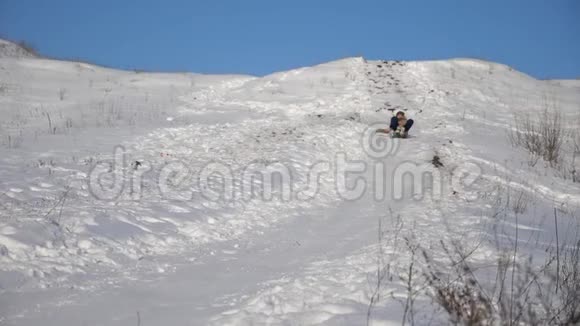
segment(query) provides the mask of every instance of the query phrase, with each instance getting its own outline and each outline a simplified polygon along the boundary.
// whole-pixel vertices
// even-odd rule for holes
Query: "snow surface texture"
[[[359,57],[262,77],[124,72],[81,63],[1,55],[0,68],[0,323],[8,325],[264,325],[356,325],[365,324],[378,250],[388,257],[395,276],[411,259],[402,242],[390,236],[377,246],[378,221],[385,230],[396,230],[397,238],[413,237],[425,248],[436,248],[440,240],[457,240],[479,249],[475,257],[483,262],[495,260],[493,239],[501,229],[500,242],[512,243],[515,226],[513,219],[494,220],[494,199],[513,191],[531,200],[519,223],[520,237],[534,238],[521,250],[540,253],[554,241],[554,225],[546,221],[555,206],[562,212],[560,239],[577,239],[580,186],[543,162],[531,167],[526,152],[512,147],[506,137],[516,112],[540,113],[549,101],[572,123],[580,118],[580,83],[573,81],[539,81],[500,64],[467,59],[427,62],[367,61]],[[265,171],[280,163],[291,172],[291,180],[261,182],[260,189],[291,182],[293,189],[308,189],[313,164],[326,161],[331,172],[320,175],[315,195],[303,199],[295,190],[287,201],[277,192],[273,198],[208,198],[190,174],[172,194],[162,193],[156,183],[168,164],[186,168],[195,175],[213,162],[232,170],[233,182],[243,189],[246,180],[237,176],[250,165]],[[377,201],[376,164],[384,164],[389,172],[409,163],[445,177],[468,169],[475,178],[463,185],[452,184],[436,197],[431,189],[413,189],[407,179],[398,179],[387,173],[383,199]],[[409,139],[394,143],[391,154],[377,159],[369,156],[363,145],[370,125],[390,119],[389,109],[404,110],[416,123]],[[127,182],[120,195],[108,200],[97,198],[88,181],[94,168],[114,159],[116,146],[124,148],[125,161],[117,176]],[[347,200],[337,189],[338,155],[367,164],[367,170],[359,174],[368,182],[367,190],[355,200]],[[372,313],[375,325],[400,324],[404,309],[398,300],[383,300]],[[420,320],[437,320],[428,298],[421,297],[416,304]],[[394,298],[405,295],[397,277],[385,286]],[[128,178],[143,170],[143,187],[134,190]],[[444,166],[437,168],[430,163],[436,154]],[[2,42],[1,49],[14,49],[13,45]],[[404,188],[402,198],[395,191]]]

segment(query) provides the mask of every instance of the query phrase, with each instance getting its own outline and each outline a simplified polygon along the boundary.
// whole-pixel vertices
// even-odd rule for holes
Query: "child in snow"
[[[414,122],[412,119],[407,119],[405,115],[405,112],[401,111],[399,111],[391,120],[390,124],[390,128],[392,131],[396,131],[400,125],[400,119],[404,119],[405,123],[404,125],[405,133],[408,133],[412,126],[413,126]]]
[[[394,130],[393,137],[396,138],[406,138],[407,134],[406,126],[408,121],[404,116],[403,117],[398,119],[398,125],[396,129]]]
[[[411,128],[415,122],[411,119],[406,119],[405,113],[403,111],[399,111],[396,115],[391,118],[390,125],[389,129],[378,129],[377,132],[384,133],[390,133],[391,131],[395,132],[401,127],[400,122],[401,119],[404,119],[404,126],[403,124],[405,138]],[[392,134],[395,135],[396,137],[396,134]]]

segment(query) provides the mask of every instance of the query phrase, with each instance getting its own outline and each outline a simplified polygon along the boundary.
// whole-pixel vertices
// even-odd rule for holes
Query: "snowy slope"
[[[580,117],[580,93],[573,82],[539,81],[500,64],[467,59],[427,62],[385,62],[351,58],[263,77],[123,72],[80,63],[28,58],[0,57],[0,319],[10,325],[87,325],[168,324],[252,325],[257,324],[365,324],[378,250],[388,256],[394,276],[411,261],[402,238],[417,239],[422,247],[436,249],[440,240],[456,240],[479,249],[474,257],[483,262],[494,262],[496,244],[511,246],[516,228],[511,213],[497,219],[498,200],[524,193],[530,204],[518,222],[519,237],[533,239],[522,245],[522,252],[541,254],[554,240],[554,224],[546,222],[554,207],[562,211],[560,239],[577,239],[580,189],[565,172],[541,163],[530,167],[525,151],[511,147],[507,137],[516,112],[540,113],[548,102],[562,111],[571,130]],[[386,153],[377,158],[368,156],[367,136],[380,143],[388,139],[368,132],[391,117],[388,109],[405,110],[416,122],[411,139],[390,143]],[[340,191],[340,157],[366,164],[367,170],[358,174],[368,185],[362,195],[350,198]],[[431,196],[433,186],[413,188],[411,182],[396,173],[410,163],[412,168],[442,176],[442,193]],[[376,322],[399,324],[403,313],[400,301],[383,299],[372,315]],[[89,181],[96,173],[126,181],[122,189],[109,198],[95,192]],[[253,183],[244,177],[249,168],[262,173],[283,167],[290,178]],[[226,178],[210,177],[212,188],[233,190],[211,199],[199,181],[202,171],[215,171],[218,166]],[[272,199],[248,195],[246,186],[276,189]],[[419,318],[431,319],[435,313],[428,299],[421,296]],[[395,277],[384,289],[395,297],[404,295],[401,282]],[[319,163],[328,164],[315,183],[311,177],[312,167]],[[377,247],[378,221],[389,236]],[[108,166],[118,150],[124,155],[120,166]],[[384,182],[377,184],[376,166],[384,167]],[[444,165],[438,170],[430,162],[436,154]],[[172,181],[168,188],[159,185],[164,176]],[[280,185],[289,185],[289,199]],[[350,188],[357,175],[346,178]]]

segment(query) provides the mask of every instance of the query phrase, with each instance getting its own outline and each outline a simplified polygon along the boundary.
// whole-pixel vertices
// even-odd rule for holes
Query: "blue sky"
[[[0,36],[14,40],[26,40],[45,55],[66,58],[77,58],[117,68],[163,71],[188,71],[204,73],[244,73],[258,75],[319,63],[348,56],[362,55],[371,59],[396,59],[407,60],[473,57],[501,62],[539,78],[580,78],[580,1],[574,0],[438,0],[409,0],[393,1],[383,0],[335,1],[317,0],[175,1],[131,0],[117,1],[51,0],[0,0]]]

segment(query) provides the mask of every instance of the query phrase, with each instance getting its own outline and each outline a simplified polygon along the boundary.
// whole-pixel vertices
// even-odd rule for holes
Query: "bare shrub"
[[[580,175],[579,171],[580,159],[580,119],[574,127],[572,132],[571,137],[572,156],[569,169],[569,173],[573,182],[580,182]]]
[[[416,315],[426,308],[432,319],[446,318],[449,324],[474,326],[487,325],[513,326],[518,325],[580,325],[580,239],[577,235],[565,243],[560,243],[557,230],[558,218],[555,209],[556,241],[537,262],[533,255],[521,253],[517,230],[517,217],[525,212],[531,199],[524,191],[517,191],[503,202],[505,213],[512,212],[516,217],[516,232],[513,247],[502,247],[496,241],[495,252],[495,262],[475,258],[483,242],[472,245],[456,240],[441,240],[437,246],[424,247],[412,236],[402,237],[406,245],[397,249],[397,240],[402,229],[402,222],[393,223],[394,238],[384,238],[383,225],[379,219],[378,245],[376,274],[372,275],[372,296],[367,313],[367,326],[371,321],[371,315],[381,298],[386,298],[388,293],[383,294],[387,283],[392,283],[391,263],[397,262],[380,248],[392,240],[392,252],[403,252],[411,260],[396,274],[406,296],[394,295],[396,290],[390,290],[390,298],[400,303],[403,308],[402,324],[414,325],[417,320]],[[416,299],[424,294],[432,299],[433,310],[423,305],[415,306]],[[487,257],[489,247],[482,250]]]
[[[576,325],[580,324],[580,240],[570,249],[564,251],[564,260],[562,265],[560,274],[559,297],[560,306],[551,314],[555,315],[549,321],[561,325]]]
[[[383,241],[384,235],[381,218],[379,217],[378,221],[377,246],[378,251],[377,255],[376,266],[376,277],[375,282],[373,282],[372,294],[370,300],[367,310],[366,323],[367,326],[371,324],[371,320],[372,312],[377,303],[381,300],[381,295],[383,284],[389,270],[386,266]]]
[[[535,266],[532,257],[515,262],[514,252],[498,252],[497,265],[494,284],[488,284],[475,263],[471,262],[471,253],[466,253],[459,244],[454,243],[450,246],[442,241],[441,245],[444,250],[447,264],[437,263],[428,250],[423,249],[423,256],[425,263],[424,276],[431,291],[427,293],[433,298],[435,303],[445,311],[451,324],[456,325],[578,325],[580,321],[580,240],[570,248],[562,247],[562,262],[554,253],[550,253],[542,265]]]
[[[384,284],[393,280],[391,263],[394,259],[395,252],[397,252],[400,234],[403,228],[403,222],[400,215],[394,215],[393,211],[389,208],[390,219],[393,223],[391,228],[385,228],[380,216],[378,220],[376,268],[377,269],[368,275],[368,279],[371,295],[368,307],[367,308],[366,325],[371,325],[373,311],[378,303],[385,297],[383,294],[384,288]],[[385,248],[388,244],[395,249],[389,254],[385,253]],[[406,319],[412,319],[412,313],[406,311],[406,316],[403,320],[403,325]],[[406,309],[413,309],[408,305]]]
[[[415,302],[417,298],[421,293],[420,288],[417,287],[417,280],[420,279],[420,269],[416,266],[417,262],[416,258],[420,250],[420,247],[415,240],[409,238],[405,238],[406,248],[410,254],[410,262],[408,268],[399,277],[400,281],[405,284],[406,298],[401,303],[404,308],[404,311],[402,319],[402,326],[406,325],[407,320],[411,325],[415,325]]]
[[[538,120],[531,117],[530,113],[519,113],[514,115],[514,127],[509,135],[509,140],[514,147],[522,147],[530,153],[530,165],[534,166],[540,158],[549,163],[552,167],[557,166],[561,159],[561,150],[566,137],[566,132],[562,124],[562,114],[557,110],[546,107]]]
[[[509,191],[508,193],[508,197],[507,199],[511,209],[515,215],[520,215],[526,212],[528,205],[530,201],[530,198],[526,191],[522,190],[518,190],[512,196]]]
[[[53,125],[53,121],[52,120],[49,112],[47,111],[43,112],[43,114],[44,115],[45,115],[47,119],[48,127],[48,133],[51,134],[56,134],[56,126]]]
[[[21,132],[17,135],[10,135],[10,134],[6,136],[6,144],[9,149],[15,149],[20,147],[24,141],[23,137]]]
[[[564,179],[574,182],[580,182],[580,118],[575,121],[568,124],[562,151],[563,155],[560,163],[556,171],[556,175]]]
[[[451,270],[447,270],[441,267],[433,260],[431,255],[427,250],[423,250],[423,256],[426,268],[424,274],[426,280],[428,285],[432,291],[430,294],[434,300],[434,302],[444,309],[448,316],[451,324],[456,325],[492,325],[494,317],[494,306],[492,301],[486,294],[479,284],[472,267],[467,261],[462,252],[457,251],[458,255],[450,251],[445,244],[441,242],[443,248],[450,260]]]
[[[35,46],[27,41],[22,40],[17,43],[22,49],[23,49],[30,54],[34,56],[39,56],[39,54]]]

